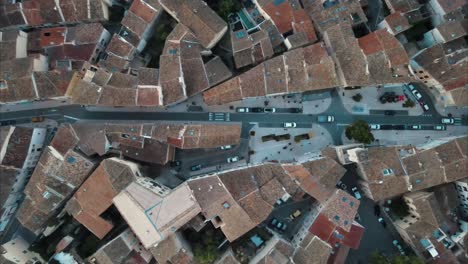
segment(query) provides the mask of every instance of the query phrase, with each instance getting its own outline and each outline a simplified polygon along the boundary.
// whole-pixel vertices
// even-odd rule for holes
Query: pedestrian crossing
[[[209,121],[230,121],[230,113],[214,113],[210,112],[209,115]]]

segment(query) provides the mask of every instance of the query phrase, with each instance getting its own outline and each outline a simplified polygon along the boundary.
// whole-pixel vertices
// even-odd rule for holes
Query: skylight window
[[[382,171],[384,176],[388,176],[392,174],[393,174],[393,170],[389,168],[388,168],[386,169],[385,169]]]

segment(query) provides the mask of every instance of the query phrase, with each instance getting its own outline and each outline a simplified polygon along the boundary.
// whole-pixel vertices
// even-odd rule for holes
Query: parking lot
[[[375,113],[374,110],[383,110],[404,111],[406,115],[416,116],[421,115],[425,112],[412,93],[408,89],[407,87],[399,85],[400,86],[378,87],[369,87],[352,90],[347,90],[341,89],[339,93],[345,107],[350,113],[366,115]],[[385,93],[389,94],[393,93],[400,101],[382,103],[381,98]],[[405,99],[410,99],[415,103],[415,107],[403,107],[403,103],[407,100]],[[351,98],[359,93],[362,97],[361,101],[357,102]]]
[[[276,207],[270,215],[268,219],[264,222],[268,227],[268,228],[281,235],[285,240],[291,240],[298,231],[301,226],[303,218],[307,210],[310,210],[312,203],[313,198],[309,198],[297,202],[289,201]],[[297,218],[291,217],[291,215],[299,210],[300,214]],[[276,227],[278,222],[282,223],[280,228]],[[273,226],[272,223],[273,219],[275,219],[276,226]]]

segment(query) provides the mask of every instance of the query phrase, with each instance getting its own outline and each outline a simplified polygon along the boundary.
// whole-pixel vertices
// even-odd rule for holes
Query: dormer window
[[[393,170],[389,168],[388,168],[386,169],[385,169],[382,171],[384,176],[388,176],[392,174],[393,174]]]

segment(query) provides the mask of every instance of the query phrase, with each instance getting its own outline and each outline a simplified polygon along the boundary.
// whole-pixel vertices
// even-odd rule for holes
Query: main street
[[[0,113],[0,121],[6,124],[4,121],[12,120],[16,123],[30,123],[32,117],[39,116],[54,119],[60,122],[75,122],[78,120],[83,120],[96,121],[100,120],[117,121],[145,121],[149,122],[158,121],[199,122],[242,122],[243,128],[248,129],[250,123],[258,123],[261,125],[272,127],[282,127],[284,122],[296,122],[299,127],[310,127],[317,122],[317,115],[311,115],[296,113],[230,113],[229,118],[224,121],[217,121],[210,117],[210,113],[206,112],[198,112],[142,111],[140,112],[136,110],[126,111],[121,109],[117,112],[107,111],[90,111],[85,107],[78,105],[68,105],[56,107],[26,110]],[[367,115],[355,115],[348,112],[343,106],[335,91],[332,95],[333,101],[329,108],[319,115],[331,115],[335,117],[335,122],[322,124],[331,134],[336,144],[341,144],[341,135],[345,127],[355,121],[360,119],[365,121],[370,124],[391,125],[416,125],[429,126],[440,125],[442,116],[434,110],[432,105],[429,114],[418,116],[412,116],[397,113],[392,116],[385,115],[383,111]],[[468,121],[465,117],[462,121],[461,125],[468,126]]]

